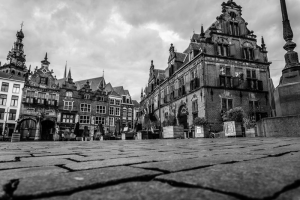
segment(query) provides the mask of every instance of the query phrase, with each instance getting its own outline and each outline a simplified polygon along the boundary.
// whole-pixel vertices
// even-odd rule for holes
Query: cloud
[[[73,79],[78,80],[100,76],[105,70],[105,80],[115,86],[122,85],[129,90],[134,99],[139,100],[141,87],[145,87],[149,74],[150,61],[154,60],[155,68],[162,69],[167,68],[168,50],[172,42],[178,51],[183,51],[188,47],[190,38],[194,31],[198,33],[202,23],[206,29],[212,24],[221,13],[221,0],[189,0],[185,1],[179,0],[153,0],[149,1],[143,0],[96,0],[53,0],[49,1],[31,0],[0,0],[0,28],[1,32],[0,39],[1,46],[0,51],[0,59],[2,63],[6,61],[6,56],[14,41],[16,32],[20,27],[21,22],[24,21],[23,31],[25,35],[24,46],[28,66],[40,66],[40,62],[47,51],[52,70],[58,78],[62,78],[66,61],[72,70]],[[268,51],[269,60],[273,62],[270,68],[272,78],[276,87],[285,64],[284,59],[285,50],[282,48],[285,43],[282,37],[282,21],[279,1],[265,0],[256,1],[236,0],[234,1],[243,7],[243,17],[249,23],[248,27],[258,36],[258,44],[260,44],[260,37],[264,36]],[[288,11],[295,37],[295,42],[300,45],[300,25],[298,24],[300,1],[292,0],[287,0]],[[297,46],[296,51],[300,52]]]

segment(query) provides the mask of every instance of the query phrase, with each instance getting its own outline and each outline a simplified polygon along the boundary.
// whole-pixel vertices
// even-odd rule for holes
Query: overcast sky
[[[0,0],[0,45],[0,61],[4,64],[7,54],[15,40],[16,31],[20,29],[20,23],[24,21],[23,31],[25,35],[24,42],[24,47],[27,60],[26,66],[40,66],[40,62],[48,51],[48,58],[51,63],[50,67],[58,78],[62,78],[66,61],[68,61],[68,66],[72,71],[74,81],[101,76],[104,69],[106,82],[110,82],[114,86],[122,85],[129,90],[133,99],[140,100],[141,87],[145,87],[148,80],[150,61],[154,60],[155,68],[162,69],[167,68],[168,51],[170,44],[174,44],[177,51],[181,52],[185,50],[189,44],[189,40],[193,32],[199,33],[202,23],[205,29],[213,23],[217,16],[221,14],[221,4],[224,0],[102,0]],[[275,87],[277,87],[281,71],[284,67],[284,56],[285,52],[282,47],[285,43],[282,37],[282,20],[279,0],[235,0],[235,2],[243,7],[243,17],[249,23],[248,28],[258,36],[258,44],[260,45],[260,39],[263,35],[267,46],[269,60],[273,62],[270,68]],[[300,0],[286,0],[290,19],[295,36],[294,41],[300,46],[300,26],[299,22],[300,14]],[[298,46],[295,51],[299,52]]]

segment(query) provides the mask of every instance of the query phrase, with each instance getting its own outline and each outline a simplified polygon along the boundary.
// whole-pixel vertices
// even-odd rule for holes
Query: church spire
[[[261,42],[262,52],[267,52],[266,47],[263,36],[262,35]]]
[[[73,78],[71,76],[71,69],[69,67],[68,79],[69,79]]]
[[[45,57],[43,61],[40,62],[45,65],[49,65],[50,63],[48,60],[47,53],[46,51]]]
[[[67,61],[66,61],[64,74],[64,78],[67,78]]]
[[[285,55],[285,56],[286,65],[283,71],[290,68],[298,67],[300,68],[299,60],[298,57],[298,53],[294,51],[295,47],[296,47],[296,43],[293,42],[293,33],[288,16],[288,14],[285,0],[280,0],[282,13],[283,23],[283,37],[286,42],[286,43],[283,48],[288,52]]]

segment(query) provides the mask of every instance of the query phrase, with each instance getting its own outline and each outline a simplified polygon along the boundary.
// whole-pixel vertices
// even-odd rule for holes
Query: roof
[[[184,62],[185,59],[187,55],[183,53],[177,52],[175,52],[176,56],[176,61]]]
[[[67,78],[61,78],[63,79],[58,79],[54,82],[57,84],[59,84],[60,87],[65,83]]]
[[[75,84],[76,85],[78,90],[81,89],[84,84],[88,81],[89,81],[90,85],[90,89],[91,87],[92,91],[96,91],[99,87],[99,86],[104,80],[104,86],[105,84],[105,79],[102,77],[97,77],[95,78],[82,80],[80,81],[76,81]]]
[[[120,86],[116,87],[113,87],[113,90],[120,95],[128,95],[129,94],[128,89],[127,91],[128,93],[126,93],[123,87],[124,86]]]
[[[0,78],[4,78],[14,80],[21,81],[25,82],[25,78],[20,76],[10,74],[2,72],[0,72]]]
[[[136,100],[132,100],[132,104],[133,102],[134,107],[140,107],[140,105]]]
[[[113,91],[113,87],[112,87],[111,83],[109,83],[105,85],[105,89],[108,93],[109,92]]]
[[[110,91],[109,94],[110,95],[121,97],[119,94],[114,91]]]

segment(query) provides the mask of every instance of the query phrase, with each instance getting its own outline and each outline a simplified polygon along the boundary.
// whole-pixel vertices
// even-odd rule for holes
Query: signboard
[[[195,138],[204,138],[204,130],[202,126],[195,126]]]
[[[231,122],[224,122],[224,128],[225,136],[236,136],[236,132],[235,123],[234,121],[229,121]]]

